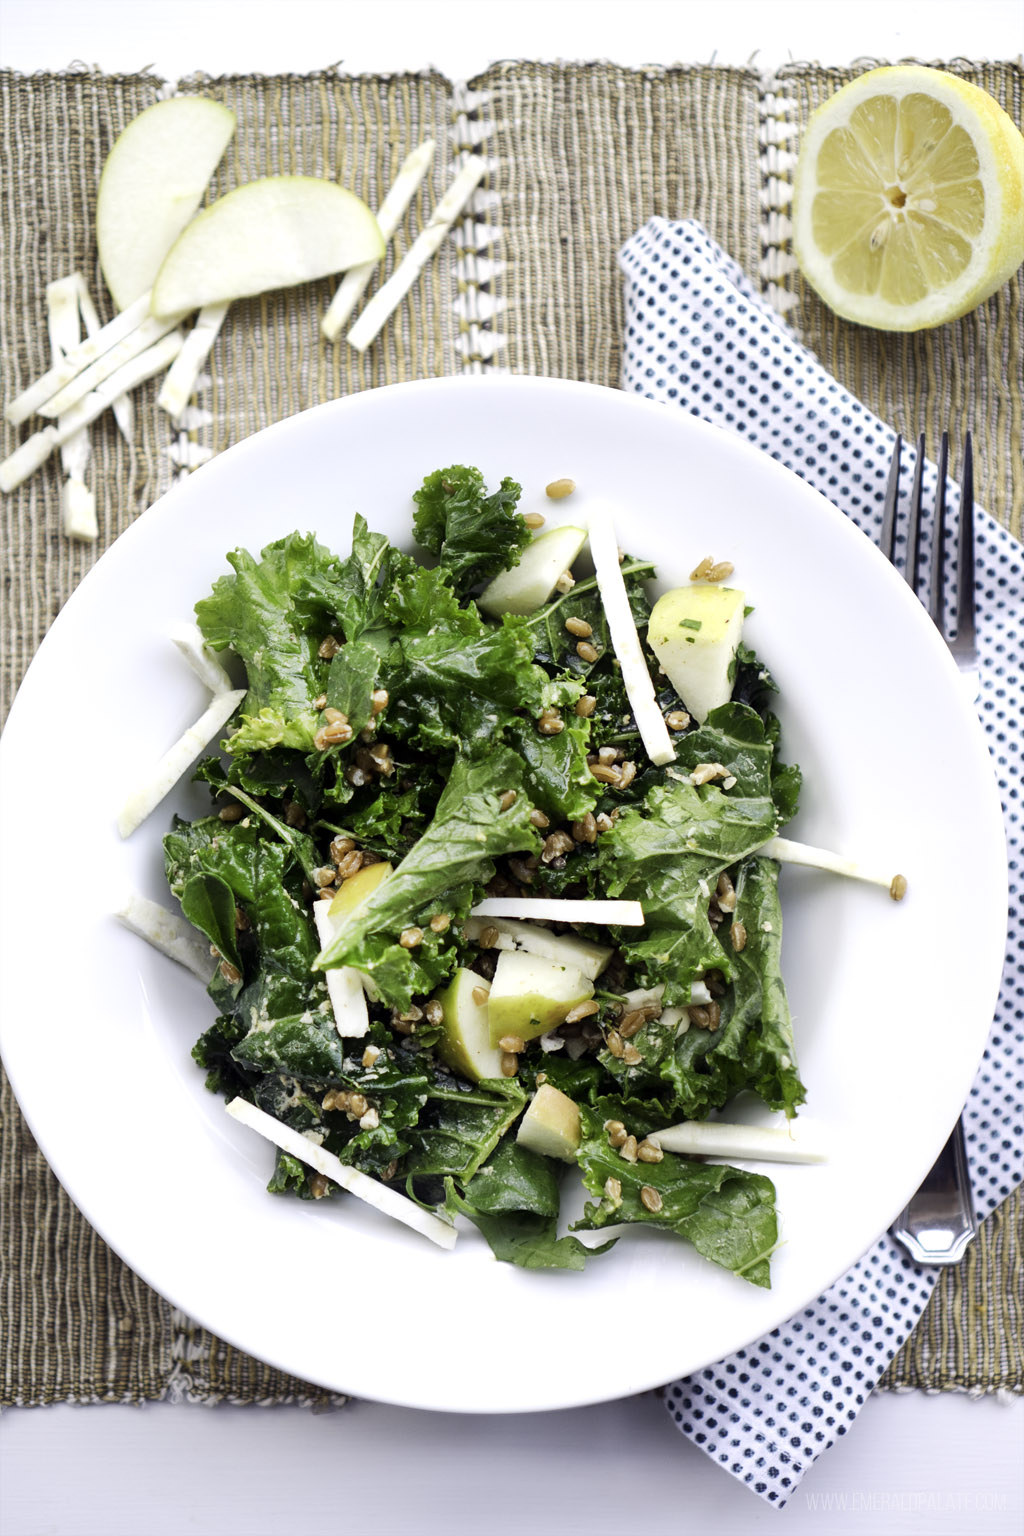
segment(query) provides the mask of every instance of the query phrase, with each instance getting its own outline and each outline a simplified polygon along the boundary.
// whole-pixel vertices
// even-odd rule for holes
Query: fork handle
[[[949,1265],[959,1262],[977,1231],[961,1118],[957,1122],[941,1153],[921,1186],[892,1227],[892,1235],[902,1243],[916,1262],[928,1265]]]

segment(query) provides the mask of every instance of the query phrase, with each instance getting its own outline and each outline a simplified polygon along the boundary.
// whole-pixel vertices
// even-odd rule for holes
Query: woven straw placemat
[[[610,65],[500,64],[463,89],[434,74],[349,78],[333,70],[305,77],[192,77],[178,87],[222,99],[238,113],[239,132],[218,175],[218,192],[255,175],[282,172],[337,175],[375,206],[404,155],[425,136],[438,140],[435,166],[387,260],[390,269],[448,180],[458,150],[482,144],[491,164],[480,207],[441,250],[378,343],[363,357],[321,341],[317,325],[333,285],[321,284],[236,304],[214,349],[193,425],[177,434],[155,406],[156,384],[137,392],[134,441],[125,445],[108,415],[93,427],[90,481],[96,492],[101,534],[97,546],[69,543],[60,533],[59,476],[53,463],[0,503],[4,563],[0,658],[0,710],[4,710],[53,617],[100,553],[186,469],[268,423],[319,402],[383,383],[493,367],[619,385],[623,305],[614,252],[651,214],[698,218],[764,289],[839,378],[904,433],[974,430],[985,506],[1019,534],[1024,490],[1019,392],[1000,389],[1020,368],[1023,303],[1020,281],[954,327],[906,339],[863,332],[837,321],[806,291],[787,259],[785,209],[789,146],[811,107],[850,74],[794,65],[769,82],[752,70],[705,67],[628,71]],[[329,1395],[232,1349],[170,1307],[113,1255],[68,1199],[38,1152],[4,1080],[0,1094],[0,1406],[61,1401],[138,1401],[171,1396],[207,1401],[324,1403]],[[99,172],[112,141],[134,114],[161,96],[161,81],[150,75],[106,76],[84,71],[26,77],[0,72],[0,353],[7,399],[49,364],[43,311],[46,282],[82,270],[106,318],[111,313],[98,270],[91,220]],[[1019,1193],[989,1219],[964,1264],[944,1277],[920,1326],[891,1368],[883,1384],[978,1390],[1024,1387],[1020,1350],[1021,1202]],[[1017,65],[953,65],[999,98],[1020,119],[1021,71]],[[4,426],[2,453],[9,453],[22,435]]]

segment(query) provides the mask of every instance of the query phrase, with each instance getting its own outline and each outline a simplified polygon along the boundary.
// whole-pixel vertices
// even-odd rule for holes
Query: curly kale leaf
[[[438,557],[442,567],[451,573],[454,589],[461,594],[502,570],[517,565],[531,535],[516,510],[522,487],[509,478],[504,478],[498,490],[488,496],[481,471],[473,467],[453,466],[430,473],[415,494],[414,533],[419,544]]]
[[[646,1130],[620,1101],[605,1098],[593,1109],[581,1106],[582,1143],[577,1156],[587,1190],[599,1198],[590,1204],[573,1230],[597,1230],[613,1224],[638,1222],[673,1231],[691,1243],[704,1257],[753,1284],[770,1288],[769,1258],[779,1242],[774,1186],[767,1177],[731,1167],[691,1161],[668,1153],[656,1164],[626,1162],[610,1145],[604,1127],[605,1120],[625,1118],[636,1135]],[[644,1187],[654,1192],[656,1199],[641,1200]]]
[[[708,909],[720,873],[764,843],[777,829],[778,816],[771,794],[771,753],[760,718],[749,708],[730,704],[713,713],[705,727],[679,739],[677,765],[667,772],[664,782],[651,787],[642,806],[627,809],[599,843],[599,858],[606,894],[642,900],[646,920],[645,935],[640,941],[623,936],[623,952],[649,986],[665,982],[665,1003],[688,1003],[692,980],[712,967],[731,975],[730,961],[711,928]],[[684,773],[703,762],[720,762],[737,781],[727,792],[716,781],[696,787]]]
[[[318,719],[312,703],[322,689],[327,667],[316,655],[324,631],[311,621],[309,612],[297,607],[297,599],[307,586],[333,581],[338,568],[338,560],[311,535],[292,534],[264,548],[258,561],[245,549],[237,549],[226,557],[236,574],[217,579],[210,595],[196,604],[197,621],[206,641],[215,651],[230,647],[245,663],[248,693],[243,705],[243,725],[231,740],[231,750],[262,750],[277,746],[311,750]]]
[[[533,659],[533,639],[521,618],[508,618],[500,625],[486,624],[473,604],[460,608],[447,571],[441,568],[431,571],[419,570],[400,580],[393,589],[386,609],[396,637],[384,663],[383,682],[389,694],[387,726],[399,739],[429,750],[454,749],[476,755],[489,748],[505,727],[525,713],[533,723],[544,709],[575,701],[580,687],[570,681],[553,681]]]

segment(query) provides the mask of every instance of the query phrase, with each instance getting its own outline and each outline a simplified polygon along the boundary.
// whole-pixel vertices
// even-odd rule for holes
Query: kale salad
[[[313,1201],[348,1189],[440,1240],[460,1214],[478,1227],[497,1257],[529,1268],[581,1269],[633,1223],[669,1230],[742,1279],[765,1287],[778,1237],[774,1185],[764,1174],[672,1150],[673,1135],[749,1092],[789,1118],[804,1101],[781,970],[778,862],[761,851],[796,811],[800,771],[781,762],[771,675],[741,640],[745,595],[722,584],[733,568],[705,560],[652,610],[650,550],[600,561],[595,524],[551,528],[517,510],[521,487],[508,478],[490,492],[477,469],[455,466],[430,473],[413,496],[412,530],[422,558],[403,553],[357,515],[348,556],[296,531],[254,555],[240,548],[195,612],[208,655],[222,652],[246,688],[221,733],[222,752],[202,758],[194,772],[212,796],[208,815],[175,821],[164,842],[167,883],[216,965],[208,989],[217,1014],[192,1051],[211,1089],[278,1146],[269,1190]],[[587,1200],[569,1232],[559,1227],[561,1197],[578,1182]],[[597,575],[571,571],[589,540]]]

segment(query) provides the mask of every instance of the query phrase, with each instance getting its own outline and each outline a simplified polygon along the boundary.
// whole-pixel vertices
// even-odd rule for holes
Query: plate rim
[[[435,395],[450,392],[514,389],[535,392],[590,394],[614,398],[621,405],[628,402],[630,408],[649,414],[661,413],[661,421],[672,424],[669,430],[683,429],[683,423],[675,413],[665,414],[665,407],[659,402],[602,386],[572,381],[522,375],[503,375],[498,377],[462,376],[389,385],[337,400],[326,402],[281,420],[233,445],[201,468],[185,482],[174,485],[144,514],[140,515],[115,541],[82,580],[58,615],[32,660],[14,700],[0,746],[0,775],[6,778],[10,755],[11,723],[15,721],[14,741],[17,746],[22,712],[31,705],[24,705],[27,684],[39,655],[49,647],[53,635],[62,636],[67,625],[75,620],[79,595],[92,581],[95,574],[117,550],[122,551],[112,566],[129,558],[139,538],[148,536],[137,531],[140,524],[153,528],[161,520],[173,516],[177,505],[183,497],[193,495],[197,476],[205,476],[204,485],[213,481],[215,474],[225,473],[224,466],[238,463],[241,456],[260,449],[273,435],[286,437],[296,421],[316,416],[327,417],[356,408],[375,410],[388,408],[382,402],[396,393],[429,392]],[[724,453],[735,452],[756,462],[759,470],[778,475],[792,486],[794,482],[802,496],[813,496],[832,519],[834,528],[844,528],[868,550],[875,547],[848,517],[786,466],[742,438],[687,412],[685,416],[686,427],[702,434],[712,434]],[[616,1386],[605,1392],[570,1395],[561,1400],[507,1407],[465,1404],[452,1405],[420,1400],[415,1395],[404,1397],[387,1394],[376,1400],[404,1403],[409,1406],[432,1408],[439,1411],[493,1412],[553,1410],[606,1400],[621,1395],[623,1388]],[[78,1199],[74,1176],[49,1164],[86,1220],[95,1225],[88,1213],[88,1199]],[[18,1065],[13,1070],[8,1066],[12,1087],[31,1130],[43,1150],[46,1138],[38,1133],[35,1112],[24,1109],[18,1087]],[[995,781],[992,777],[989,813],[993,802],[997,811],[1000,836],[997,846],[1002,854],[1002,873],[1004,886],[1007,878],[1005,847],[1002,838],[1002,821]],[[248,1353],[254,1352],[250,1343],[239,1337],[231,1338],[231,1331],[218,1322],[212,1330]],[[134,1268],[130,1255],[98,1225],[96,1230],[125,1263]],[[778,1319],[777,1325],[812,1300],[821,1288],[815,1283],[804,1301],[794,1307],[787,1298],[784,1316]],[[290,1373],[295,1368],[286,1361],[260,1351],[257,1356]],[[990,980],[992,1006],[998,996],[1001,963]],[[978,738],[987,751],[983,730],[972,709],[969,716]],[[902,581],[876,549],[879,565],[903,587]],[[168,1294],[141,1269],[136,1271],[163,1297]],[[360,1384],[357,1394],[373,1399],[373,1391]],[[952,668],[945,646],[936,634],[937,646]],[[0,1042],[9,1041],[9,1032],[0,1021]],[[664,1376],[645,1383],[649,1386],[659,1385]],[[626,1391],[644,1390],[643,1386],[630,1385]],[[349,1390],[333,1383],[328,1390]],[[978,1069],[975,1062],[970,1068],[971,1078]],[[967,1077],[964,1092],[969,1089],[970,1081]]]

